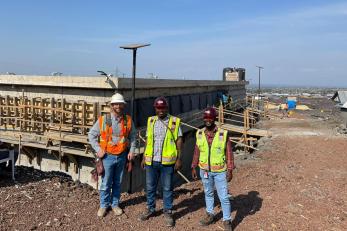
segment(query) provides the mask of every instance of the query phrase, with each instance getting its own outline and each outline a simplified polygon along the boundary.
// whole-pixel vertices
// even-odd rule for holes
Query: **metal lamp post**
[[[131,107],[131,115],[134,122],[136,123],[135,106],[135,87],[136,69],[136,59],[137,49],[140,48],[148,46],[150,46],[150,44],[129,44],[131,45],[127,45],[121,46],[119,47],[128,50],[132,50],[133,52],[133,58],[132,77],[132,88]],[[129,185],[128,192],[131,193],[132,191],[132,172],[130,172],[129,179]]]

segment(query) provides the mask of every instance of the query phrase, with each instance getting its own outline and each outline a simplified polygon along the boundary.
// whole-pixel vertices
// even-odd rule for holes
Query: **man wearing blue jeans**
[[[234,167],[234,164],[230,140],[228,140],[227,131],[217,128],[215,121],[217,113],[214,108],[207,108],[204,112],[204,118],[205,128],[198,130],[196,134],[196,143],[192,165],[192,177],[197,180],[197,173],[195,169],[198,165],[200,169],[200,175],[204,187],[206,208],[206,215],[200,222],[201,226],[206,226],[214,222],[214,188],[216,188],[219,199],[221,203],[223,218],[224,230],[232,230],[231,217],[231,206],[228,193],[228,182],[230,182],[232,178],[232,171]]]
[[[132,160],[136,144],[136,130],[133,121],[129,115],[124,114],[125,101],[122,95],[117,93],[111,98],[111,114],[104,115],[100,117],[91,129],[88,135],[89,141],[92,147],[97,153],[97,157],[101,159],[104,167],[104,173],[102,176],[102,182],[100,186],[100,207],[97,213],[98,217],[103,217],[106,215],[108,207],[112,207],[112,210],[116,216],[122,215],[123,211],[119,206],[120,198],[120,190],[122,178],[126,160]]]
[[[181,161],[180,157],[182,140],[182,132],[180,126],[180,119],[174,116],[168,115],[168,101],[163,97],[159,97],[155,100],[154,104],[156,115],[148,118],[146,147],[142,164],[142,166],[146,171],[147,207],[146,212],[142,213],[139,219],[141,221],[147,220],[154,214],[156,205],[155,203],[156,197],[156,192],[159,179],[161,179],[161,182],[163,194],[163,211],[167,227],[173,227],[175,223],[172,216],[173,198],[173,179],[174,171],[179,169],[181,166]]]

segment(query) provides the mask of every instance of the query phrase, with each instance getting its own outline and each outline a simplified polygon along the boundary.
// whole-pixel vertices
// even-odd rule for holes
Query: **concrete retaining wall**
[[[122,93],[128,101],[131,97],[131,79],[113,78],[107,83],[104,77],[79,77],[61,76],[57,77],[53,76],[16,76],[0,75],[0,95],[7,95],[19,97],[23,95],[30,98],[38,97],[45,98],[56,98],[58,99],[63,97],[70,100],[84,100],[90,102],[105,102],[109,101],[111,96],[116,92]],[[247,82],[208,81],[194,80],[165,80],[143,79],[136,79],[136,98],[145,98],[156,97],[161,95],[165,96],[191,94],[221,90],[227,91],[234,99],[243,98],[246,96],[245,86]]]

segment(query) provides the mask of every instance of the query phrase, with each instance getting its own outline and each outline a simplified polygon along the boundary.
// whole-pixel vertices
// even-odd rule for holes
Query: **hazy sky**
[[[48,75],[52,72],[58,71],[68,75],[97,75],[96,70],[103,70],[110,73],[124,73],[130,77],[132,60],[131,52],[118,47],[129,43],[151,43],[152,45],[138,51],[137,76],[145,77],[152,73],[162,78],[211,79],[221,79],[223,67],[246,67],[246,76],[254,84],[258,78],[257,65],[265,66],[262,75],[262,83],[273,84],[329,86],[347,86],[347,1],[321,0],[252,0],[210,0],[106,1],[69,0],[51,1],[44,0],[26,1],[11,0],[0,2],[0,73],[13,72],[20,74],[41,74]]]

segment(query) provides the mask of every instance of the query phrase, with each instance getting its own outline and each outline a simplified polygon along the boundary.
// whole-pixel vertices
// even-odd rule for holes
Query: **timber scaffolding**
[[[91,162],[94,157],[93,151],[88,142],[87,133],[99,116],[110,111],[108,100],[115,90],[125,95],[126,99],[129,94],[128,85],[129,79],[118,79],[112,87],[102,86],[103,81],[93,81],[78,87],[76,81],[82,81],[82,78],[70,83],[66,80],[54,88],[54,82],[49,87],[47,82],[26,84],[20,77],[10,77],[15,79],[4,83],[5,77],[0,80],[0,140],[15,147],[19,154],[18,163],[41,168],[41,161],[45,158],[52,158],[59,162],[59,169],[53,169],[52,165],[47,165],[43,170],[63,170],[67,172],[73,170],[77,180],[81,177],[81,168],[86,174],[92,168]],[[238,97],[246,94],[244,89],[245,83],[216,81],[184,81],[160,80],[160,84],[155,80],[141,80],[139,84],[144,86],[138,90],[145,98],[138,104],[136,108],[144,108],[149,115],[153,114],[152,102],[155,97],[161,94],[169,97],[171,113],[183,119],[183,132],[188,134],[203,126],[202,115],[202,109],[206,107],[203,103],[216,105],[219,113],[218,124],[221,128],[230,131],[232,142],[248,151],[256,149],[256,141],[259,137],[270,135],[267,131],[256,129],[255,124],[259,116],[270,116],[259,108],[259,101],[255,101],[253,97]],[[145,134],[144,118],[137,118],[138,134],[136,153],[139,158],[144,150],[143,138]],[[231,96],[231,100],[223,105],[213,99],[221,88],[224,94]],[[189,135],[185,140],[185,152],[190,155],[194,146],[194,135]],[[144,178],[143,174],[139,171],[133,177]],[[96,186],[85,177],[82,181]],[[52,93],[48,98],[50,91],[46,92],[45,87],[51,88]],[[184,102],[185,98],[189,100],[190,108]],[[77,93],[73,92],[73,84],[76,84]],[[183,104],[181,109],[177,108],[179,101]],[[185,166],[187,174],[190,168],[189,164]],[[87,78],[86,82],[91,81],[91,77]],[[189,156],[186,162],[192,161]],[[140,185],[139,181],[132,184]],[[198,100],[198,106],[193,105]],[[123,80],[125,88],[121,85]],[[30,77],[24,76],[24,80]],[[140,189],[136,185],[135,190]],[[40,80],[45,78],[36,77]],[[191,96],[187,95],[190,91]]]

